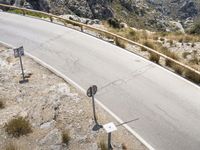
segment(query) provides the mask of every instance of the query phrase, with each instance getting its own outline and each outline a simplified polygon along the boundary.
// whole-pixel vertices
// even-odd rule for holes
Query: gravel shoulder
[[[91,99],[89,99],[73,87],[62,79],[54,74],[50,71],[26,56],[23,57],[23,62],[26,74],[30,74],[29,82],[25,84],[19,84],[21,70],[18,58],[14,58],[13,54],[13,50],[1,45],[0,46],[0,100],[4,102],[6,108],[0,109],[0,149],[4,149],[7,142],[12,141],[18,146],[20,150],[32,149],[35,150],[63,150],[67,149],[74,150],[93,150],[100,149],[99,144],[101,140],[107,141],[107,135],[103,129],[97,132],[91,131],[94,124]],[[10,136],[5,132],[4,125],[11,119],[18,116],[22,116],[27,118],[30,122],[34,131],[26,136],[18,138],[14,138]],[[112,142],[115,149],[123,149],[122,144],[126,145],[127,149],[134,150],[146,150],[146,148],[131,134],[123,127],[119,127],[117,131],[113,133],[113,138]],[[113,118],[99,106],[97,106],[98,121],[102,124],[113,122],[118,124],[114,118]],[[68,130],[71,138],[68,146],[62,144],[62,130]]]

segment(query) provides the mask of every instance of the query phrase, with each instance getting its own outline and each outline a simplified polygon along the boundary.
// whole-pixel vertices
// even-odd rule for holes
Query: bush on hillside
[[[27,134],[32,132],[31,126],[28,120],[22,117],[18,117],[16,118],[15,118],[11,120],[7,123],[5,125],[5,131],[10,135],[11,135],[15,137],[19,137],[23,135],[27,135]]]
[[[198,24],[197,22],[189,32],[191,34],[193,34],[200,35],[200,22],[198,22]]]
[[[116,28],[120,28],[120,21],[115,18],[111,18],[107,20],[108,23],[110,27]]]
[[[159,64],[160,56],[159,55],[154,53],[150,53],[150,58],[149,56],[150,61],[154,62],[158,64]]]

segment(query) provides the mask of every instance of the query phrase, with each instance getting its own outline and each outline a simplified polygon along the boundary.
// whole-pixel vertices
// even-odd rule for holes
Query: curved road
[[[81,86],[82,88],[87,89],[90,85],[95,84],[100,88],[96,98],[99,100],[120,118],[125,121],[140,117],[139,120],[128,125],[132,128],[150,144],[156,149],[161,150],[200,150],[200,88],[164,69],[138,56],[125,51],[122,49],[93,37],[71,29],[44,21],[22,16],[0,12],[0,41],[6,42],[16,46],[24,45],[26,51],[37,57],[67,76]]]

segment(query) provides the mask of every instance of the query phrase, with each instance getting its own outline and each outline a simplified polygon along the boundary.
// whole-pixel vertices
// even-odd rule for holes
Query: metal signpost
[[[100,129],[101,127],[102,129],[102,125],[99,125],[99,124],[96,117],[95,103],[94,96],[96,94],[97,90],[97,86],[95,85],[94,85],[90,87],[89,88],[87,91],[87,95],[88,97],[92,97],[93,112],[94,117],[95,125],[93,128],[94,131],[96,131]]]
[[[105,129],[108,134],[108,150],[112,150],[113,148],[112,149],[111,138],[111,133],[117,130],[117,128],[113,122],[103,125],[104,130]]]
[[[22,80],[19,81],[19,83],[24,83],[28,82],[28,79],[25,78],[24,70],[23,67],[22,58],[20,57],[24,56],[24,49],[22,45],[21,47],[14,49],[14,54],[15,58],[19,57],[20,61],[20,63],[22,74]]]

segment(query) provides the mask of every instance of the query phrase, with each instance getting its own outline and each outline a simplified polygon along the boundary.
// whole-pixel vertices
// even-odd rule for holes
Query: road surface
[[[159,150],[200,150],[200,88],[191,84],[174,74],[134,54],[128,52],[120,48],[91,36],[82,33],[65,27],[40,20],[22,16],[0,12],[0,40],[13,45],[17,47],[23,45],[26,51],[37,57],[67,76],[86,90],[91,85],[96,84],[99,88],[97,98],[120,118],[124,121],[139,118],[139,120],[128,125],[133,129],[153,147]]]

